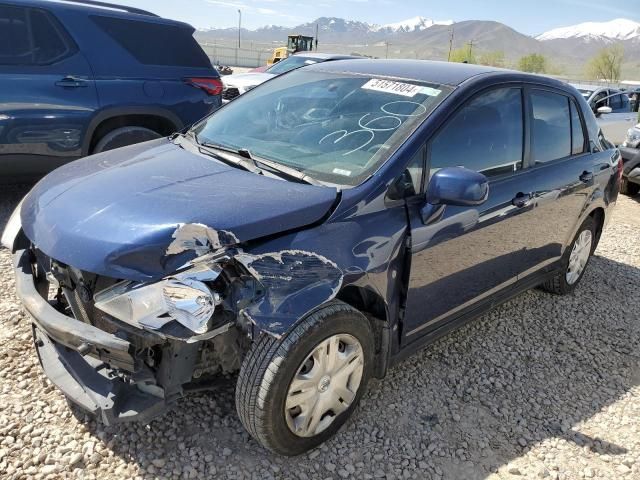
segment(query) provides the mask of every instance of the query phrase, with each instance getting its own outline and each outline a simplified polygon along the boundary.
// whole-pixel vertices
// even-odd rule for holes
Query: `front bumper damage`
[[[18,250],[14,256],[17,294],[33,320],[33,334],[37,353],[45,374],[64,394],[69,400],[95,416],[99,416],[106,425],[129,421],[147,422],[166,411],[174,400],[182,396],[186,386],[192,383],[199,370],[197,364],[202,348],[202,342],[190,342],[168,338],[160,334],[139,331],[139,336],[124,329],[117,329],[110,333],[91,324],[64,314],[54,307],[54,302],[48,300],[41,278],[34,270],[33,254],[28,250]],[[157,361],[152,369],[145,360],[149,349],[155,349],[164,360]],[[227,333],[230,325],[225,324],[206,335],[210,342],[215,336]]]
[[[196,258],[176,273],[154,283],[136,283],[85,272],[52,259],[33,246],[16,252],[14,258],[17,293],[33,320],[36,348],[47,377],[74,403],[98,416],[107,424],[128,421],[148,421],[163,412],[176,400],[192,389],[202,390],[215,386],[220,375],[237,372],[253,338],[264,333],[278,339],[311,311],[335,297],[343,282],[342,272],[334,262],[316,253],[297,250],[285,250],[258,254],[225,247],[231,235],[199,225],[178,227],[168,250],[169,255],[192,250]],[[164,296],[180,282],[189,283],[185,277],[203,279],[214,299],[195,306],[207,323],[190,324],[178,312],[155,308],[160,304],[155,286],[165,285]],[[127,321],[122,314],[122,301],[117,308],[106,308],[104,298],[118,302],[127,296],[125,305],[142,306],[153,315],[134,315]],[[172,298],[180,308],[184,309],[184,297]],[[142,291],[150,294],[138,303]],[[209,275],[215,269],[216,274],[205,279],[199,275]],[[133,306],[130,312],[139,313]]]

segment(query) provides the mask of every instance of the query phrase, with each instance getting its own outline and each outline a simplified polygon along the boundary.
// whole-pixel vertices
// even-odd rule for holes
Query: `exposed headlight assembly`
[[[220,302],[220,296],[211,290],[204,282],[215,280],[220,273],[214,266],[198,265],[186,271],[166,278],[156,283],[144,285],[128,282],[121,282],[95,295],[95,307],[116,318],[132,325],[157,330],[174,320],[197,334],[206,333],[209,327],[209,321],[213,315],[215,308]]]
[[[625,141],[626,146],[633,148],[637,148],[640,143],[640,131],[636,128],[632,128],[628,130]]]

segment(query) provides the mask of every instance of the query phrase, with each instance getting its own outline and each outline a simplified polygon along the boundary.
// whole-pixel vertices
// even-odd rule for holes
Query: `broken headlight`
[[[628,130],[625,140],[624,145],[631,148],[637,148],[640,144],[640,129],[637,127]]]
[[[157,330],[174,320],[198,335],[204,333],[209,329],[209,321],[213,315],[215,308],[220,302],[220,296],[211,290],[205,282],[213,282],[221,273],[213,267],[205,265],[199,265],[179,274],[173,275],[153,284],[137,284],[133,282],[121,282],[95,295],[95,307],[116,318],[132,325]]]

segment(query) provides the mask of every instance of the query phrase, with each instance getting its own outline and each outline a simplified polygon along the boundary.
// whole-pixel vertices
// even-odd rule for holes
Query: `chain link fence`
[[[273,49],[263,48],[258,49],[252,48],[241,48],[225,45],[221,45],[209,43],[202,43],[201,46],[211,60],[213,64],[227,65],[237,67],[253,68],[266,65],[268,59],[272,56]]]

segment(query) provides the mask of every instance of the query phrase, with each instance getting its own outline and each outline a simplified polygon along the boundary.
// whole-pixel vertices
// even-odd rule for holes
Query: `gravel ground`
[[[316,479],[332,478],[535,479],[640,479],[640,326],[636,310],[640,296],[640,200],[621,197],[612,221],[581,284],[574,296],[559,298],[537,291],[528,292],[441,340],[389,372],[384,382],[373,382],[354,417],[334,439],[310,453],[294,459],[275,456],[261,449],[244,431],[235,413],[232,381],[213,394],[199,394],[179,402],[168,415],[149,424],[105,427],[78,413],[72,414],[63,396],[43,377],[31,344],[29,320],[21,310],[15,296],[9,252],[0,250],[0,478],[283,478]],[[0,205],[0,227],[26,188],[4,188]]]

